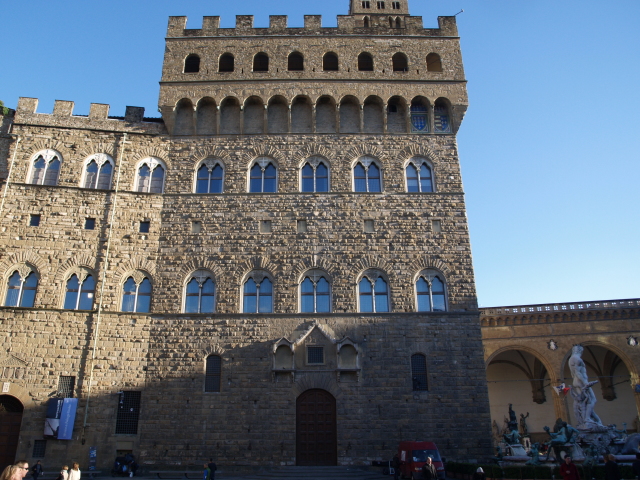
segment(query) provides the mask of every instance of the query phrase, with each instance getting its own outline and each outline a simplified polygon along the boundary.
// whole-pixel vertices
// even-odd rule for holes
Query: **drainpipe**
[[[97,347],[103,302],[104,289],[108,267],[109,257],[116,207],[117,198],[119,187],[120,178],[127,136],[124,132],[121,150],[115,189],[108,228],[109,230],[105,255],[105,259],[103,265],[100,292],[100,297],[93,338],[93,344],[92,353],[90,361],[90,373],[82,432],[82,439],[83,445],[85,440],[84,436],[86,428],[90,402],[94,368],[94,364],[96,356]]]

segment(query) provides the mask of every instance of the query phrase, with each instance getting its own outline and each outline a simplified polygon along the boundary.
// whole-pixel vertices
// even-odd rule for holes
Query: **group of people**
[[[204,464],[203,479],[201,480],[215,480],[215,471],[217,470],[217,466],[213,459],[210,459],[209,462]]]
[[[33,480],[39,480],[37,478],[43,474],[43,469],[40,461],[37,461],[33,467],[29,468],[29,463],[25,460],[20,460],[12,465],[6,467],[0,476],[0,480],[23,480],[31,470]],[[79,464],[74,462],[71,469],[66,465],[63,466],[59,474],[55,480],[80,480],[81,474],[79,467]]]

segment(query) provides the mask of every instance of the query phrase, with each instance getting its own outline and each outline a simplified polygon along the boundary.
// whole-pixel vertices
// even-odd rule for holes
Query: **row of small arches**
[[[249,164],[247,179],[247,193],[277,193],[279,189],[279,173],[277,163],[271,157],[258,157]],[[331,191],[330,166],[328,160],[320,156],[313,156],[304,160],[299,171],[299,188],[301,193],[317,193]],[[102,153],[89,156],[84,162],[81,188],[107,190],[112,189],[112,184],[115,164],[113,159],[109,154]],[[225,165],[220,159],[206,158],[197,164],[194,172],[193,193],[225,193]],[[352,167],[352,187],[354,192],[383,192],[383,171],[378,159],[368,156],[357,158]],[[141,160],[136,167],[136,175],[133,191],[145,193],[164,193],[165,178],[167,166],[160,158],[150,157]],[[56,150],[46,150],[37,153],[31,163],[28,183],[51,186],[57,186],[62,157]],[[434,191],[434,180],[433,167],[430,161],[423,157],[415,156],[406,161],[405,170],[406,191],[410,193],[428,193]]]
[[[385,273],[376,269],[369,269],[362,273],[357,283],[357,312],[362,313],[391,313],[389,280]],[[321,269],[312,269],[303,274],[298,286],[300,313],[332,313],[331,276]],[[196,270],[187,277],[183,287],[182,312],[199,314],[216,313],[216,284],[214,275],[208,270]],[[244,280],[242,288],[241,313],[275,313],[274,302],[274,277],[266,271],[258,270],[249,273]],[[443,274],[431,268],[418,273],[414,285],[416,312],[443,312],[447,310],[446,283]],[[11,270],[6,282],[6,291],[3,306],[34,308],[39,280],[38,272],[30,264],[18,268]],[[142,270],[126,275],[121,285],[122,295],[120,306],[122,312],[151,313],[153,285],[150,275]],[[71,274],[66,281],[62,309],[75,310],[94,310],[96,279],[94,272],[83,269]]]
[[[236,59],[233,53],[225,52],[219,56],[217,68],[218,73],[230,73],[236,70]],[[257,52],[252,59],[252,72],[268,72],[270,68],[270,56],[264,52]],[[287,71],[305,71],[305,56],[298,51],[292,51],[287,58]],[[368,52],[361,52],[356,58],[356,66],[358,71],[375,71],[375,63],[373,55]],[[391,59],[391,68],[393,72],[407,72],[409,68],[409,58],[404,52],[396,52]],[[193,53],[185,56],[183,67],[183,73],[199,73],[201,68],[201,59],[200,55]],[[322,71],[340,71],[339,55],[334,52],[327,52],[322,57]],[[443,72],[440,54],[432,52],[426,56],[424,66],[427,72]],[[421,63],[413,65],[419,70]],[[350,66],[346,69],[350,72]]]
[[[438,97],[433,104],[424,96],[415,96],[409,104],[403,97],[393,96],[386,101],[375,95],[368,96],[362,104],[356,96],[348,95],[336,102],[333,97],[325,95],[319,97],[314,104],[308,96],[298,95],[290,102],[283,96],[275,95],[266,102],[259,96],[249,96],[242,104],[238,98],[230,96],[223,99],[218,105],[212,97],[201,98],[195,105],[189,97],[177,101],[173,114],[173,135],[191,135],[293,133],[430,133],[443,134],[452,133],[451,104],[446,97]]]

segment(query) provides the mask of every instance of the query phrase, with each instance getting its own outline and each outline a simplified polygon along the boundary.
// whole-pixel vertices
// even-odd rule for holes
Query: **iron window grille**
[[[307,346],[307,364],[312,365],[317,365],[324,364],[324,346]]]
[[[46,440],[34,440],[33,450],[32,457],[35,458],[43,458],[45,457],[46,447]]]
[[[426,358],[423,354],[415,354],[411,356],[411,363],[412,377],[413,391],[427,391],[428,389],[427,375]]]
[[[58,392],[58,396],[64,398],[74,398],[75,380],[75,376],[59,376]]]
[[[217,355],[210,355],[206,361],[205,384],[205,392],[220,392],[221,382],[221,357]]]
[[[116,423],[115,434],[127,434],[134,435],[138,433],[138,426],[140,409],[141,393],[140,391],[128,391],[119,393]]]

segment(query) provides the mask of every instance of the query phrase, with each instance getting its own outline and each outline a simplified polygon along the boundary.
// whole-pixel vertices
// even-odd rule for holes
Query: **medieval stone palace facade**
[[[352,0],[349,15],[339,16],[336,28],[322,28],[320,16],[305,16],[303,28],[288,28],[286,16],[271,16],[269,28],[254,28],[252,16],[237,16],[235,28],[219,28],[219,17],[205,17],[201,29],[186,29],[186,17],[170,17],[158,105],[163,118],[145,118],[142,108],[128,107],[124,116],[110,116],[109,105],[91,104],[89,116],[74,116],[72,101],[56,101],[53,113],[37,113],[37,98],[20,98],[16,111],[3,116],[0,143],[0,380],[3,415],[1,459],[5,464],[17,457],[40,458],[48,465],[74,459],[86,468],[93,451],[98,469],[109,469],[116,453],[134,452],[141,465],[198,464],[212,456],[228,465],[361,465],[390,458],[400,440],[435,440],[444,456],[461,460],[491,455],[490,417],[480,325],[456,139],[467,105],[466,85],[455,17],[438,17],[439,28],[424,29],[421,17],[410,16],[407,1]]]

